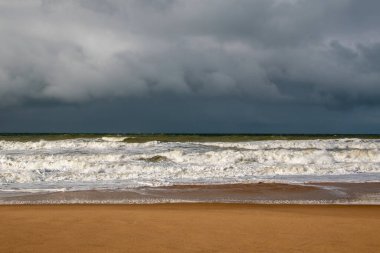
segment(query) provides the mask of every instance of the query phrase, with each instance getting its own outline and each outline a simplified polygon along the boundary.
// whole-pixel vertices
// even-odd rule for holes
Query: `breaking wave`
[[[74,189],[112,188],[130,188],[144,186],[161,186],[177,184],[186,184],[231,183],[265,181],[337,181],[341,180],[358,181],[380,181],[380,140],[348,139],[320,140],[287,140],[240,142],[160,142],[132,143],[122,142],[126,137],[103,137],[101,138],[30,142],[0,141],[0,190],[37,188],[39,189],[55,187],[60,189],[70,187]]]

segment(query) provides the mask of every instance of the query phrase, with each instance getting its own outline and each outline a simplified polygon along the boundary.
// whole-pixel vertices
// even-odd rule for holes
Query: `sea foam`
[[[380,181],[380,140],[350,139],[316,140],[287,140],[240,142],[161,142],[131,143],[123,142],[124,138],[104,137],[95,139],[76,139],[53,141],[23,142],[11,141],[0,141],[0,190],[55,189],[86,189],[131,188],[143,186],[163,186],[177,184],[212,184],[266,181],[271,182],[348,181],[360,182],[367,181]]]

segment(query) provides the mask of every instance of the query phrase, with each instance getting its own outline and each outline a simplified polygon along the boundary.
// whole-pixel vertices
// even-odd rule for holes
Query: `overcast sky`
[[[154,132],[309,133],[380,133],[380,0],[134,0],[0,0],[0,132]]]

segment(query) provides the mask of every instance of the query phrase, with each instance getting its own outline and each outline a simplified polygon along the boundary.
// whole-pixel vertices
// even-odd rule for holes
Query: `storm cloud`
[[[208,118],[217,117],[215,124],[229,126],[228,120],[222,121],[221,111],[230,111],[230,115],[238,115],[234,120],[244,125],[242,131],[253,129],[275,129],[272,124],[283,124],[285,130],[303,131],[291,125],[292,117],[280,119],[278,112],[283,115],[300,110],[303,115],[316,110],[332,119],[338,114],[345,113],[343,122],[351,125],[355,118],[350,118],[364,108],[377,116],[380,103],[380,29],[379,1],[332,0],[326,1],[299,0],[35,0],[0,1],[0,109],[9,122],[0,124],[0,129],[10,130],[18,116],[35,107],[45,110],[52,106],[58,108],[71,106],[89,108],[96,103],[107,103],[111,101],[123,108],[127,106],[140,107],[138,114],[143,112],[141,103],[150,103],[163,109],[181,104],[181,109],[170,111],[173,116],[187,112],[197,104],[198,110],[205,110],[202,115],[194,114],[189,121],[203,119],[208,125],[198,129],[211,129],[212,122],[207,123]],[[368,127],[373,131],[379,130],[379,122],[371,118],[363,129]],[[263,121],[254,123],[247,121],[247,117],[260,118],[261,113]],[[168,120],[175,125],[175,120],[168,116],[160,119]],[[140,128],[144,131],[154,131],[154,128]],[[189,124],[179,124],[179,131]],[[162,125],[159,129],[175,131]],[[229,110],[222,103],[230,103]],[[318,120],[325,120],[324,116],[318,116]],[[234,126],[222,128],[229,131]],[[188,107],[180,102],[187,101]],[[138,123],[132,130],[139,129]],[[12,109],[19,112],[11,114]]]

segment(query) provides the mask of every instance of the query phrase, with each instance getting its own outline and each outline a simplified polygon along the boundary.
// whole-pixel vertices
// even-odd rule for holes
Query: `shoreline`
[[[35,205],[50,204],[129,204],[191,203],[235,203],[258,204],[273,204],[277,205],[286,204],[311,205],[316,204],[327,205],[331,204],[348,205],[380,205],[380,182],[362,183],[333,183],[314,183],[296,184],[274,183],[236,184],[204,185],[180,185],[164,187],[146,187],[116,190],[96,190],[68,191],[44,193],[8,193],[0,194],[0,205],[35,204]]]

